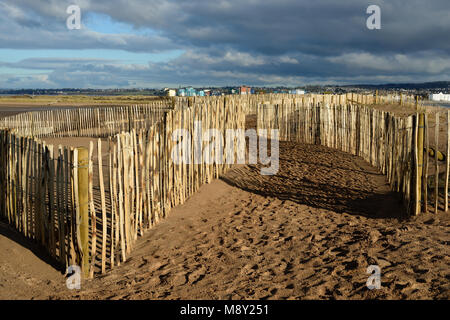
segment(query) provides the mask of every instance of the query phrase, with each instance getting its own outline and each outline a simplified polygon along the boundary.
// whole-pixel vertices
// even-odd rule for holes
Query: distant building
[[[186,95],[186,90],[181,88],[179,89],[178,90],[178,96],[183,97],[187,96]]]
[[[165,95],[171,97],[177,96],[176,95],[176,90],[168,88],[164,88],[163,90]]]
[[[303,95],[305,94],[305,90],[297,89],[293,89],[295,90],[292,90],[291,89],[290,94]]]
[[[431,94],[429,95],[429,99],[433,101],[450,101],[450,94],[444,94],[441,92],[437,94]]]
[[[239,93],[242,95],[248,95],[246,94],[250,95],[251,93],[251,89],[250,87],[242,86],[239,89]]]
[[[190,97],[197,96],[196,90],[194,88],[190,87],[188,88],[186,88],[186,96]]]

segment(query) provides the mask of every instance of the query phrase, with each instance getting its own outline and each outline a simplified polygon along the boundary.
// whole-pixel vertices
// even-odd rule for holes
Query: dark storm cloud
[[[102,4],[97,3],[92,7],[105,12],[119,20],[139,26],[147,26],[163,30],[174,41],[208,47],[215,45],[230,45],[241,50],[272,54],[279,54],[293,51],[321,55],[333,55],[354,50],[378,52],[418,51],[431,48],[444,50],[450,53],[450,4],[449,0],[433,0],[429,1],[415,0],[348,0],[344,1],[326,0],[305,1],[291,0],[266,1],[268,0],[250,1],[234,0],[222,1],[196,0],[192,1],[150,1],[138,0],[127,6],[127,10],[123,10],[126,1],[117,0]],[[366,28],[366,8],[372,4],[380,5],[382,13],[382,31],[371,31]]]
[[[0,13],[7,16],[0,21],[0,48],[40,48],[81,49],[86,48],[119,49],[135,52],[153,52],[182,48],[186,53],[172,61],[145,65],[127,65],[111,61],[33,61],[22,61],[14,65],[37,69],[50,69],[54,71],[47,76],[48,85],[69,85],[71,80],[86,86],[99,85],[123,86],[140,84],[157,86],[183,84],[216,85],[245,83],[259,85],[318,83],[329,82],[378,82],[444,80],[450,79],[450,1],[446,0],[348,0],[344,1],[326,0],[305,1],[293,0],[193,0],[189,1],[157,0],[119,0],[101,1],[79,0],[65,1],[23,0],[0,2]],[[139,30],[153,30],[148,34],[103,34],[86,29],[70,33],[65,27],[66,9],[69,4],[79,4],[83,12],[93,12],[108,15],[115,21],[125,23]],[[366,29],[367,7],[373,3],[381,7],[381,30]]]

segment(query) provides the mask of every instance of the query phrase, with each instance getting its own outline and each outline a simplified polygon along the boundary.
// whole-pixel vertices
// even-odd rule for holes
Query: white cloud
[[[380,4],[382,11],[382,31],[370,32],[365,26],[367,3],[356,0],[339,1],[325,0],[306,1],[288,0],[192,0],[188,1],[168,0],[114,0],[104,1],[82,0],[0,0],[0,48],[23,49],[64,49],[79,50],[86,49],[121,50],[143,53],[168,52],[175,49],[184,51],[183,55],[157,63],[133,63],[108,59],[79,59],[75,56],[44,59],[28,59],[12,64],[0,63],[4,68],[27,68],[35,72],[46,71],[45,75],[20,76],[8,74],[0,75],[0,87],[45,86],[63,87],[114,86],[128,86],[136,84],[154,86],[185,84],[222,85],[241,82],[251,85],[264,85],[335,82],[367,82],[441,79],[450,78],[450,18],[450,2],[446,0],[423,1],[417,0],[374,0],[373,4]],[[66,9],[69,4],[79,4],[84,13],[89,12],[110,17],[111,21],[128,25],[130,33],[103,33],[85,28],[81,30],[67,30],[65,22],[67,16]],[[132,33],[133,28],[142,28],[153,32]]]

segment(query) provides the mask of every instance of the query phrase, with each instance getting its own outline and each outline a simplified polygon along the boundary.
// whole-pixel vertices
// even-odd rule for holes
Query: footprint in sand
[[[186,272],[179,272],[181,273],[177,273],[170,281],[170,283],[174,286],[180,286],[186,284],[188,280]]]
[[[249,263],[250,264],[246,264],[241,270],[240,273],[248,276],[254,274],[256,270],[260,269],[259,268],[257,264]]]

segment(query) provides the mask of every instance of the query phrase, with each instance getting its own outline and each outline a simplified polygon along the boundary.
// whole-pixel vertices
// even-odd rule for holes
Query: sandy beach
[[[414,217],[406,217],[404,208],[398,195],[390,191],[385,177],[359,157],[321,146],[284,142],[280,142],[280,170],[276,176],[261,176],[258,166],[237,166],[222,178],[204,186],[183,205],[173,209],[167,218],[147,232],[124,264],[94,279],[83,281],[81,290],[67,290],[63,273],[55,268],[45,253],[4,224],[0,224],[0,299],[446,299],[450,298],[449,275],[450,220],[448,213],[441,212],[437,215],[429,213]],[[367,269],[370,265],[380,265],[382,286],[381,290],[369,290],[365,284],[368,278]],[[90,138],[63,138],[59,143],[87,146]],[[255,117],[248,117],[247,127],[255,126]],[[46,139],[50,143],[58,143],[53,139]]]
[[[410,312],[426,299],[437,305],[450,298],[450,0],[418,1],[241,0],[73,1],[0,1],[0,300],[37,300],[80,303],[145,300],[146,314],[161,313],[169,319],[224,318],[283,318],[282,311],[304,318],[304,306],[312,305],[314,315],[326,310],[336,316],[342,304],[344,313],[355,313],[351,304],[367,305],[362,315],[387,312],[379,302],[406,300]]]
[[[48,273],[22,270],[20,261],[27,258],[37,260],[34,252],[16,245],[13,252],[3,253],[0,297],[51,299],[332,299],[448,299],[450,295],[448,280],[449,274],[449,214],[427,214],[414,218],[406,218],[398,196],[390,192],[384,177],[357,157],[319,146],[281,143],[281,169],[276,176],[262,178],[255,167],[247,166],[235,168],[223,178],[203,187],[183,205],[173,209],[168,218],[152,229],[141,239],[127,262],[102,276],[83,282],[80,291],[69,291],[65,286],[64,277],[41,260],[36,265],[36,270],[44,266]],[[367,290],[367,267],[374,264],[381,267],[382,290]],[[0,243],[1,249],[9,246],[9,237],[2,232]]]

